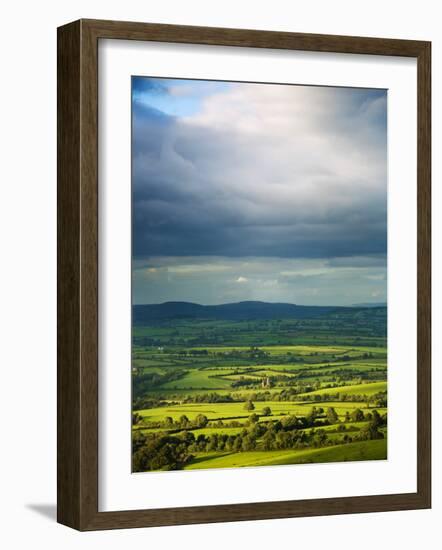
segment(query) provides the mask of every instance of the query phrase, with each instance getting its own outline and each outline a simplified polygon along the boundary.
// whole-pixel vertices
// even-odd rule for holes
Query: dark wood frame
[[[91,530],[230,521],[430,508],[431,504],[431,387],[430,356],[431,334],[430,228],[431,142],[431,42],[416,41],[183,26],[92,20],[80,20],[58,28],[58,461],[58,522],[80,530]],[[417,58],[418,76],[418,201],[418,355],[417,398],[418,420],[417,493],[412,493],[208,506],[107,512],[98,512],[98,198],[98,124],[98,40],[102,38],[229,46],[413,57]]]

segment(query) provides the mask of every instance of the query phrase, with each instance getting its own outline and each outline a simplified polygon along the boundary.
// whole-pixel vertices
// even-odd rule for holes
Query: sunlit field
[[[386,308],[355,309],[317,319],[287,320],[208,321],[171,319],[134,327],[132,371],[133,385],[133,471],[245,467],[387,459],[387,389]]]

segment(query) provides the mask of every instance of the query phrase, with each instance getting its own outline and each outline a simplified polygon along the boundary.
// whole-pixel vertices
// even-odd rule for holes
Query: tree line
[[[179,433],[173,435],[162,432],[151,434],[135,432],[133,436],[133,470],[137,472],[164,469],[181,469],[195,457],[193,453],[212,452],[246,452],[256,450],[263,451],[312,448],[350,443],[354,441],[361,441],[385,438],[381,428],[387,425],[387,415],[382,416],[375,410],[365,414],[359,408],[348,414],[348,421],[368,421],[367,425],[349,435],[344,424],[337,424],[336,432],[344,432],[341,438],[330,438],[329,433],[322,426],[339,422],[338,416],[333,407],[329,407],[325,413],[325,420],[318,424],[318,418],[322,413],[314,407],[306,417],[287,416],[280,420],[268,422],[258,422],[259,417],[254,412],[249,418],[248,427],[244,427],[239,434],[214,433],[209,435],[200,434],[196,437],[192,432],[185,428]],[[207,425],[206,418],[200,418],[198,423]],[[180,418],[179,423],[184,426],[187,420]],[[171,425],[174,421],[167,420]]]

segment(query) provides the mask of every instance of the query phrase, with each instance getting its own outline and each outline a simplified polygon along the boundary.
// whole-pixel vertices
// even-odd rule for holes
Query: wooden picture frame
[[[430,42],[401,40],[184,26],[93,20],[80,20],[58,28],[58,462],[58,522],[82,531],[106,529],[279,518],[429,508],[431,504],[431,388],[430,375],[431,313],[430,250],[431,88],[431,46]],[[412,57],[417,59],[418,75],[418,173],[418,297],[417,448],[417,493],[411,493],[223,505],[107,512],[98,512],[98,152],[98,42],[100,38],[291,50]]]

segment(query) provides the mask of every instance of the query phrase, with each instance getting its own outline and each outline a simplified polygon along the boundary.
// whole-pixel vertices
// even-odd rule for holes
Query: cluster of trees
[[[222,394],[215,392],[211,392],[207,393],[202,393],[187,395],[183,397],[182,402],[186,404],[187,403],[229,403],[234,402],[240,400],[238,397],[234,398],[230,393],[226,394]]]
[[[188,350],[182,350],[178,353],[182,355],[197,356],[201,356],[205,357],[209,355],[209,353],[207,349],[192,349]]]
[[[248,400],[245,402],[244,409],[245,410],[247,411],[251,411],[255,410],[255,406],[253,402],[254,401]],[[262,413],[260,413],[264,416],[269,416],[272,414],[271,409],[269,406],[267,406],[262,409]]]
[[[338,400],[344,402],[363,402],[370,406],[381,408],[387,408],[387,391],[381,392],[371,395],[362,394],[354,395],[348,395],[344,393],[334,394],[298,395],[298,388],[285,388],[278,392],[263,391],[250,393],[245,403],[250,401],[255,402],[273,401],[284,402],[297,400],[307,402],[313,402],[318,403]],[[229,393],[223,394],[212,392],[182,396],[181,395],[179,400],[171,401],[170,396],[161,396],[159,393],[155,398],[149,395],[145,396],[134,396],[133,403],[133,410],[137,410],[167,406],[174,404],[209,403],[225,403],[244,402],[244,396]]]
[[[334,424],[338,424],[337,431],[345,431],[345,425],[340,423],[339,417],[334,407],[329,407],[325,410],[321,407],[313,406],[306,416],[298,417],[294,415],[283,415],[280,420],[269,422],[266,425],[275,425],[278,427],[280,423],[283,427],[291,429],[301,429],[322,427]],[[147,429],[164,429],[170,431],[176,431],[200,429],[208,426],[210,420],[203,414],[198,414],[192,421],[185,415],[181,415],[179,419],[175,420],[169,416],[157,421],[145,422],[138,413],[133,413],[133,425],[141,424],[141,427]],[[260,416],[272,416],[271,408],[267,406],[263,408],[260,415],[254,413],[255,407],[252,401],[247,401],[244,407],[245,411],[252,412],[245,423],[234,419],[227,422],[221,418],[210,422],[210,427],[214,428],[237,427],[245,427],[258,422]],[[356,408],[351,413],[347,410],[343,422],[345,423],[371,421],[375,420],[377,427],[386,425],[387,421],[387,415],[380,416],[378,412],[375,410],[364,413],[360,408]]]
[[[176,470],[180,469],[193,458],[188,449],[189,443],[186,439],[163,434],[156,434],[147,436],[139,433],[135,433],[132,440],[132,468],[134,472],[142,472],[156,470]]]
[[[377,380],[386,379],[386,372],[385,367],[373,367],[368,370],[359,370],[355,368],[347,368],[341,367],[336,369],[332,369],[324,372],[324,375],[330,376],[330,380],[335,385],[339,384],[343,385],[347,385],[350,380],[354,383],[361,383],[365,380]]]
[[[358,408],[349,415],[349,421],[369,420],[366,426],[351,435],[344,433],[342,438],[329,439],[330,433],[322,428],[315,428],[317,418],[320,413],[319,409],[313,408],[307,417],[286,416],[280,421],[259,423],[255,413],[249,417],[249,426],[237,434],[215,433],[210,435],[200,434],[196,437],[191,431],[184,431],[172,436],[160,432],[152,435],[135,434],[133,440],[133,471],[143,471],[163,469],[180,469],[193,458],[193,453],[208,452],[245,452],[255,450],[264,451],[290,449],[312,448],[375,439],[383,439],[385,434],[379,429],[386,425],[387,419],[375,410],[365,415]],[[333,407],[329,407],[325,413],[327,423],[333,424],[339,421],[337,414]],[[347,432],[345,424],[338,424],[336,432]]]
[[[178,432],[184,430],[191,430],[204,428],[208,425],[209,421],[207,417],[203,414],[198,414],[192,421],[184,414],[175,420],[171,417],[167,416],[163,419],[156,421],[149,421],[143,420],[142,416],[137,413],[133,413],[132,418],[133,425],[138,425],[142,429],[162,429],[167,430],[170,432]],[[223,419],[219,419],[211,422],[211,427],[218,428],[228,427],[235,428],[244,426],[244,424],[237,420],[231,420],[228,422],[223,421]]]
[[[267,390],[257,391],[249,394],[248,398],[256,402],[271,401],[292,401],[298,398],[298,393],[312,391],[316,388],[310,383],[300,383],[295,387],[289,387],[279,391],[271,391]],[[205,393],[192,394],[176,396],[180,398],[180,402],[185,404],[190,403],[225,403],[240,402],[244,401],[244,397],[239,394],[233,393],[225,393],[221,394],[214,392],[209,392]],[[157,394],[159,399],[165,400],[166,398],[170,399],[170,396],[161,396],[160,389]],[[262,384],[260,379],[259,384]]]
[[[354,369],[339,369],[332,371],[324,371],[320,377],[327,377],[328,383],[322,384],[319,378],[314,382],[303,382],[303,378],[310,379],[312,375],[311,371],[307,370],[287,375],[275,373],[275,375],[268,377],[270,387],[275,386],[293,388],[293,394],[308,393],[321,388],[326,389],[334,389],[351,384],[361,384],[365,381],[379,380],[384,378],[384,369],[380,368],[372,371],[358,371]],[[259,387],[263,381],[258,378],[247,378],[243,377],[236,380],[231,383],[232,388],[249,387]],[[219,374],[217,378],[223,378]]]
[[[300,395],[296,398],[301,401],[327,402],[331,401],[350,402],[362,402],[378,407],[383,408],[387,406],[387,392],[380,392],[374,395],[360,394],[350,394],[336,392],[338,393],[328,393],[316,394],[312,396],[306,395]]]
[[[142,424],[142,427],[148,429],[182,430],[187,429],[197,429],[206,427],[209,421],[205,415],[199,413],[192,422],[185,414],[181,415],[179,419],[175,420],[169,416],[157,421],[143,421],[143,418],[137,413],[132,413],[132,421],[133,425]]]
[[[167,401],[163,399],[159,396],[158,397],[154,397],[148,394],[148,395],[134,397],[133,400],[132,410],[138,410],[156,408],[164,406],[177,405],[181,404],[181,402],[169,400]]]
[[[254,386],[258,386],[261,382],[260,380],[249,378],[242,378],[232,381],[231,386],[233,388],[237,388]]]
[[[193,394],[186,395],[182,397],[182,403],[222,403],[243,402],[245,398],[239,394],[225,393],[221,394],[214,392],[207,392],[209,393]],[[275,394],[273,394],[269,391],[264,391],[260,392],[256,392],[250,393],[249,398],[254,401],[265,401],[274,400]]]
[[[227,356],[233,358],[237,358],[258,359],[267,358],[270,354],[264,350],[263,350],[256,346],[251,346],[247,349],[234,349],[223,351],[219,351],[214,354],[219,357]]]

